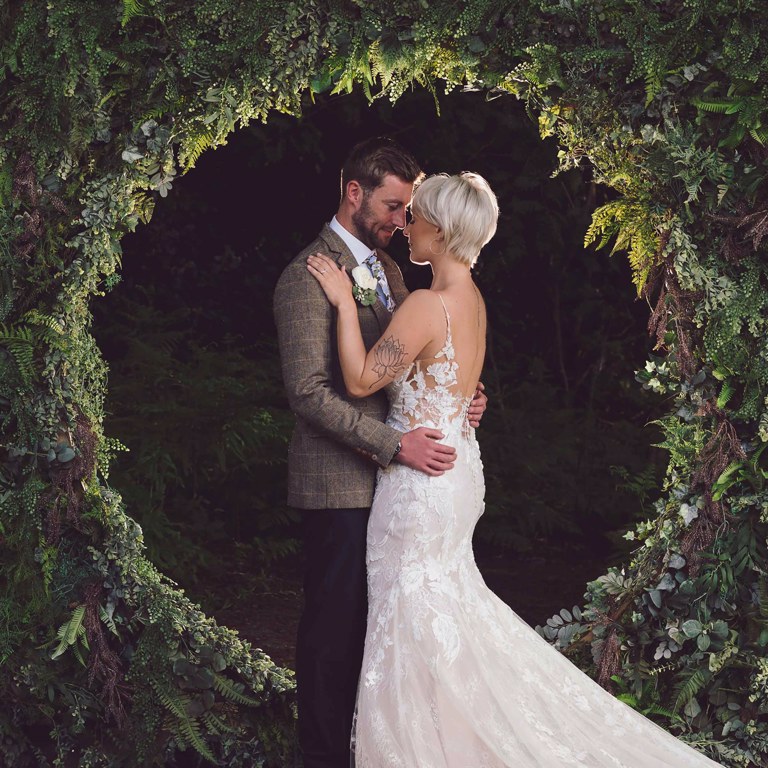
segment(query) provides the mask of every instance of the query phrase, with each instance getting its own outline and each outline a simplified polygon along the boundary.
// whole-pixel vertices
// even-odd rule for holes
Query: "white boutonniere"
[[[354,268],[351,273],[354,283],[352,289],[353,297],[364,306],[370,306],[374,304],[376,300],[376,293],[377,281],[366,266],[361,265]]]

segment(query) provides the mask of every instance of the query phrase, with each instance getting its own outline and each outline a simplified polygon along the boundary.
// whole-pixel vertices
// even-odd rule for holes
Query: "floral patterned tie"
[[[365,263],[370,269],[372,274],[376,279],[378,284],[377,289],[377,294],[390,313],[395,310],[395,303],[391,293],[383,266],[374,251],[365,259]]]

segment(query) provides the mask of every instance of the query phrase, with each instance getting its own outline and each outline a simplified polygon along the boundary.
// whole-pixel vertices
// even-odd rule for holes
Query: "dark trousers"
[[[304,591],[305,603],[297,638],[298,732],[305,768],[350,768],[350,739],[358,679],[362,662],[367,613],[367,591],[365,561],[366,532],[369,508],[303,510],[303,531],[305,560]]]

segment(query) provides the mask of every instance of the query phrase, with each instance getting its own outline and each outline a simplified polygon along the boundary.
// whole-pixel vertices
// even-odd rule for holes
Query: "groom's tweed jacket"
[[[369,507],[372,502],[377,465],[386,466],[391,460],[401,434],[383,423],[389,407],[383,389],[368,398],[354,399],[347,396],[339,363],[336,342],[336,312],[326,298],[322,289],[306,268],[306,256],[317,251],[323,252],[351,271],[358,264],[341,238],[326,225],[317,238],[286,266],[275,289],[274,306],[283,376],[290,406],[297,418],[289,450],[288,504],[295,507],[305,509]],[[385,331],[391,316],[379,299],[372,307],[357,306],[365,348],[370,349]],[[408,294],[398,267],[387,254],[378,251],[395,303],[401,303]]]

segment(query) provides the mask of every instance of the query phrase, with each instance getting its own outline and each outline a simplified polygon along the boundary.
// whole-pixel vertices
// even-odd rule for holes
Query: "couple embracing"
[[[474,174],[424,176],[413,156],[390,139],[376,138],[355,146],[342,169],[340,207],[330,223],[284,270],[275,292],[275,311],[284,381],[297,422],[289,450],[289,504],[302,510],[305,557],[304,608],[297,639],[299,738],[306,768],[466,768],[538,767],[701,768],[714,764],[605,692],[551,647],[486,587],[472,557],[472,533],[483,509],[484,487],[481,458],[474,432],[487,405],[479,380],[485,352],[486,307],[470,272],[481,249],[496,232],[497,200],[484,178]],[[399,269],[384,251],[397,229],[405,230],[412,262],[432,267],[431,288],[408,293]]]

